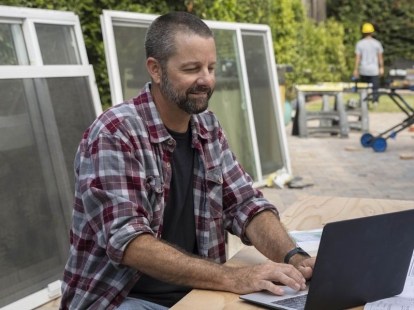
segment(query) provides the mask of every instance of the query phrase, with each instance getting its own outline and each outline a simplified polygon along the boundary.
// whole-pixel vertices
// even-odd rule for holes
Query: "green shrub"
[[[110,106],[110,92],[101,31],[100,18],[103,9],[136,12],[160,14],[173,10],[185,10],[195,14],[204,19],[237,22],[267,24],[271,27],[276,63],[293,65],[294,72],[286,74],[287,99],[292,99],[295,95],[292,90],[294,84],[343,81],[349,81],[352,73],[354,57],[354,45],[360,36],[359,31],[362,22],[368,20],[374,23],[378,30],[378,38],[383,41],[385,48],[386,65],[398,58],[414,59],[414,47],[412,41],[414,9],[409,0],[390,1],[384,0],[373,0],[369,2],[362,0],[328,0],[328,13],[332,17],[325,22],[318,24],[308,19],[301,0],[150,0],[56,0],[52,1],[42,0],[2,0],[3,5],[72,11],[79,16],[89,60],[93,66],[103,108]]]

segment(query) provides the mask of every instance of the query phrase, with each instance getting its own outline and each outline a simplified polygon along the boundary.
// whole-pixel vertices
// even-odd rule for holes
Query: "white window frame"
[[[243,23],[235,23],[205,20],[206,24],[211,28],[215,30],[232,30],[236,32],[238,49],[240,55],[242,80],[246,101],[251,138],[252,138],[254,162],[257,179],[254,186],[262,186],[266,183],[265,177],[262,172],[252,107],[252,102],[250,94],[242,37],[242,32],[257,32],[265,35],[267,51],[266,52],[270,66],[270,79],[273,86],[271,89],[273,100],[273,106],[275,113],[275,119],[278,130],[283,166],[287,173],[291,174],[291,165],[288,151],[286,135],[284,125],[284,120],[278,82],[277,73],[270,27],[266,25],[251,24]],[[159,15],[106,10],[103,10],[101,17],[101,24],[104,41],[106,59],[107,63],[111,93],[112,105],[118,104],[126,99],[123,94],[116,50],[114,32],[113,30],[114,24],[131,23],[135,25],[141,24],[147,26]]]
[[[288,174],[292,174],[291,164],[287,141],[286,132],[284,125],[284,114],[283,107],[284,103],[281,98],[279,83],[277,72],[276,61],[274,56],[273,41],[270,27],[266,25],[239,23],[242,33],[248,34],[253,33],[258,33],[263,35],[265,39],[267,63],[270,64],[270,83],[275,87],[271,87],[271,90],[273,102],[273,107],[275,114],[276,123],[278,130],[278,134],[281,144],[281,151],[285,169]],[[264,185],[263,181],[260,185]]]
[[[90,92],[93,103],[93,107],[96,115],[102,113],[102,108],[96,83],[93,68],[89,63],[80,25],[79,18],[72,12],[68,12],[4,6],[0,6],[0,23],[19,24],[22,26],[23,38],[28,56],[28,63],[21,65],[0,65],[0,79],[24,79],[47,78],[76,77],[85,77],[88,79]],[[76,65],[44,65],[36,33],[35,25],[36,23],[71,26],[74,30],[79,57],[80,64]],[[1,308],[3,310],[10,310],[14,309],[18,310],[33,309],[55,299],[60,296],[60,280],[61,274],[54,282],[50,283],[47,287]],[[56,159],[52,162],[59,173],[66,173],[62,159]],[[61,193],[65,201],[72,201],[73,197],[66,193]]]

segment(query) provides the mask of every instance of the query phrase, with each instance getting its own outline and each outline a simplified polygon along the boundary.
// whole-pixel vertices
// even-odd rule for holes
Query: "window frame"
[[[92,109],[96,115],[102,113],[102,108],[92,66],[89,63],[78,16],[71,12],[4,6],[0,6],[0,23],[11,24],[20,24],[22,32],[22,40],[16,48],[16,52],[19,64],[15,65],[0,65],[0,80],[21,79],[42,79],[33,81],[33,86],[38,83],[45,84],[45,79],[50,78],[81,77],[86,78],[87,83],[86,87],[89,91],[92,102]],[[35,28],[36,24],[60,25],[73,27],[74,35],[77,47],[79,65],[44,65]],[[63,203],[56,212],[62,214],[65,229],[68,233],[70,226],[71,212],[70,207],[73,200],[73,193],[69,192],[70,185],[63,156],[62,149],[53,150],[49,147],[42,144],[41,148],[47,148],[47,155],[52,158],[53,173],[63,184],[57,184],[59,199]],[[60,296],[60,280],[64,270],[55,275],[53,280],[47,287],[6,305],[1,309],[32,309],[48,302]],[[54,145],[60,145],[61,141],[55,127],[44,136],[45,141],[50,142]],[[46,86],[40,88],[47,101],[51,99]],[[37,108],[51,116],[51,108],[40,107],[40,102]],[[25,53],[20,53],[21,43],[25,44]],[[51,122],[56,126],[54,118]],[[67,248],[69,248],[69,239],[68,239]],[[51,125],[45,122],[45,126]],[[30,286],[23,289],[28,290]],[[45,121],[45,116],[41,121]],[[36,123],[41,122],[36,119]]]

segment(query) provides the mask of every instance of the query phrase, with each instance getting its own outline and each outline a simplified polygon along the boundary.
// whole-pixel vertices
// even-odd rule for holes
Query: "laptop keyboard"
[[[289,298],[282,300],[272,302],[273,304],[283,306],[288,307],[299,310],[304,310],[307,297],[307,294],[303,295],[297,296],[290,298]]]

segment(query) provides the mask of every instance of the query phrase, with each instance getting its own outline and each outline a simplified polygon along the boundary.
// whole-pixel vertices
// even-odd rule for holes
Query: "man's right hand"
[[[188,286],[195,288],[204,289],[227,291],[239,294],[245,294],[265,290],[281,296],[284,292],[280,285],[274,283],[288,286],[295,290],[302,290],[306,288],[305,279],[301,272],[292,265],[277,263],[270,260],[262,264],[252,266],[238,267],[228,266],[220,264],[182,252],[166,243],[155,238],[151,235],[147,234],[143,234],[131,241],[124,253],[123,264],[134,268],[146,274],[163,281]]]
[[[234,283],[233,285],[234,291],[230,286],[229,290],[239,294],[246,294],[263,290],[266,290],[277,295],[283,295],[284,291],[280,285],[284,285],[298,291],[306,289],[306,281],[301,272],[293,266],[288,264],[276,263],[269,260],[268,262],[258,265],[246,267],[228,267],[226,271]]]

